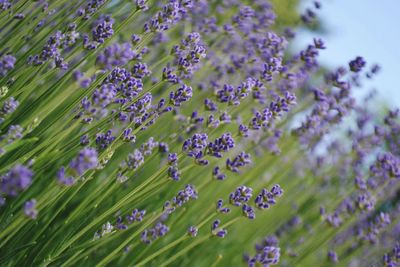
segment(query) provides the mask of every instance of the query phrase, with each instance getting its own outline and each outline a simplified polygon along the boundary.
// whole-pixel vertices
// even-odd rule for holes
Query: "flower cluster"
[[[11,97],[9,98],[3,102],[2,108],[0,110],[0,119],[4,119],[5,116],[10,114],[14,112],[17,108],[19,106],[19,102],[18,101],[13,98],[15,97]]]
[[[208,160],[202,159],[204,155],[204,150],[207,146],[208,137],[207,134],[201,133],[203,134],[198,134],[196,133],[190,138],[184,141],[182,146],[182,150],[190,157],[195,158],[196,162],[203,165],[208,164]]]
[[[398,264],[400,263],[400,245],[398,242],[394,247],[391,253],[385,254],[383,258],[383,262],[384,266],[390,267],[394,267],[399,265]]]
[[[9,54],[7,55],[2,55],[0,58],[0,77],[3,77],[7,75],[7,73],[13,69],[16,62],[16,58],[13,56]]]
[[[276,198],[282,197],[283,191],[279,185],[274,185],[269,192],[266,188],[263,188],[260,192],[255,199],[255,203],[258,208],[263,209],[267,209],[272,205],[276,204]]]
[[[226,168],[231,171],[234,172],[239,172],[239,169],[251,163],[250,154],[244,153],[246,152],[242,152],[239,154],[233,159],[232,160],[228,158],[226,161]]]
[[[197,199],[198,197],[198,193],[194,187],[193,185],[187,184],[184,189],[179,191],[176,196],[175,195],[171,201],[166,201],[163,206],[164,210],[167,214],[170,214],[183,205],[192,199]]]
[[[168,176],[172,179],[176,181],[178,181],[180,178],[181,174],[178,168],[178,157],[176,153],[169,153],[168,156],[168,165],[169,163],[168,172]]]
[[[400,109],[385,111],[375,103],[373,92],[362,99],[354,92],[379,73],[380,67],[357,55],[333,70],[319,63],[319,55],[328,45],[317,36],[299,50],[294,44],[304,28],[319,29],[321,2],[315,1],[297,15],[297,1],[179,0],[149,1],[145,0],[31,1],[0,1],[0,217],[1,263],[6,266],[46,265],[129,266],[166,265],[173,266],[240,266],[238,251],[266,235],[244,259],[247,266],[327,266],[333,263],[362,266],[399,266],[400,214]],[[395,247],[380,262],[384,247]]]
[[[220,238],[224,238],[227,234],[229,232],[225,229],[223,228],[220,228],[220,223],[222,222],[218,219],[216,219],[212,224],[211,230],[213,235],[214,235]]]
[[[107,15],[107,16],[100,17],[95,23],[92,29],[92,39],[91,41],[88,35],[84,35],[83,38],[83,44],[86,49],[91,50],[97,48],[99,45],[104,43],[106,39],[110,38],[114,33],[113,26],[114,21],[111,16]]]
[[[69,165],[69,167],[66,171],[65,167],[61,167],[57,174],[58,181],[62,184],[70,186],[74,184],[76,181],[75,179],[81,177],[87,170],[95,169],[98,165],[98,154],[95,148],[84,148],[78,153],[77,157],[72,160]]]
[[[252,198],[253,194],[253,189],[242,185],[243,186],[240,186],[233,192],[229,195],[230,203],[236,206],[241,206],[246,203]]]
[[[146,244],[150,244],[151,243],[159,238],[163,237],[165,235],[169,232],[169,227],[159,222],[154,227],[147,229],[142,232],[141,237],[142,242]]]
[[[186,38],[182,40],[180,45],[175,45],[172,50],[171,53],[174,57],[173,65],[176,66],[177,72],[181,79],[186,78],[190,78],[198,68],[201,59],[206,57],[206,50],[205,46],[201,44],[200,34],[196,32],[188,34]],[[169,80],[173,80],[171,74],[167,74],[166,79]]]
[[[31,218],[32,219],[36,219],[38,212],[36,208],[36,204],[37,204],[35,199],[32,199],[24,203],[24,209],[25,215]]]
[[[2,176],[0,180],[1,182],[1,190],[2,194],[4,194],[8,196],[15,197],[20,193],[25,190],[31,185],[32,181],[33,173],[28,167],[21,165],[16,165],[8,172]]]
[[[169,3],[162,7],[162,11],[157,12],[155,16],[148,22],[144,26],[144,30],[148,32],[159,32],[166,31],[172,26],[181,20],[188,10],[192,5],[191,0],[170,0]]]
[[[35,55],[28,58],[28,63],[35,65],[33,66],[38,66],[43,64],[53,58],[53,62],[56,67],[62,69],[67,69],[69,64],[65,62],[61,54],[63,50],[67,49],[69,47],[73,46],[76,42],[80,34],[76,30],[77,25],[73,23],[68,25],[68,26],[65,32],[57,31],[54,35],[50,36],[43,48],[40,54]]]
[[[280,253],[280,247],[278,247],[278,241],[275,236],[267,236],[260,244],[256,244],[255,247],[257,253],[254,257],[250,257],[248,254],[244,255],[244,259],[247,263],[249,267],[262,266],[266,266],[277,265],[279,262],[281,254]]]
[[[213,143],[210,142],[207,147],[207,153],[212,156],[219,158],[223,157],[222,156],[222,152],[227,152],[232,149],[235,145],[234,139],[233,138],[230,133],[225,133],[220,137],[216,139]]]
[[[125,217],[119,216],[117,218],[115,223],[113,224],[109,222],[103,225],[101,230],[96,231],[94,237],[95,239],[99,239],[105,235],[110,233],[114,230],[124,230],[128,229],[128,226],[134,223],[139,223],[143,220],[146,213],[146,212],[147,211],[143,210],[134,209],[131,213],[126,215]]]

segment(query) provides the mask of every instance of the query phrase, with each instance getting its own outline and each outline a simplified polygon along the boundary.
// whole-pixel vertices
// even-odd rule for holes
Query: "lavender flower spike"
[[[34,199],[28,200],[30,201],[25,202],[24,207],[24,211],[25,215],[31,218],[32,219],[36,219],[37,215],[38,215],[38,211],[36,209],[36,200]]]
[[[0,188],[2,193],[11,197],[15,197],[21,192],[27,189],[31,185],[32,181],[33,172],[28,168],[22,165],[16,165],[9,171],[4,175],[0,177],[1,186]]]

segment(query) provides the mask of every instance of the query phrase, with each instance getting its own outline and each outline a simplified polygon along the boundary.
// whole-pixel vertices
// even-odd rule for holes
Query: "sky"
[[[379,100],[384,102],[391,107],[400,107],[400,0],[321,0],[322,8],[319,12],[319,17],[323,20],[325,27],[329,32],[324,35],[304,32],[299,33],[299,46],[303,47],[312,40],[313,37],[321,37],[326,43],[327,49],[323,51],[320,56],[321,63],[332,68],[346,64],[349,60],[353,59],[357,56],[363,56],[368,63],[378,63],[382,68],[380,73],[376,76],[372,82],[364,83],[364,90],[373,89],[377,89]],[[311,5],[312,1],[307,0],[302,7],[302,10]]]

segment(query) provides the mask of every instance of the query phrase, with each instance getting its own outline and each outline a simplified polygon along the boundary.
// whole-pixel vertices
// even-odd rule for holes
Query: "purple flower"
[[[269,108],[272,113],[272,116],[275,118],[279,117],[283,112],[288,112],[289,110],[289,106],[295,104],[296,99],[295,95],[289,92],[285,92],[285,97],[276,97],[278,98],[274,101],[270,103],[270,107]]]
[[[97,147],[101,150],[103,150],[107,148],[116,138],[115,136],[112,136],[112,131],[110,130],[105,133],[100,133],[96,135],[96,139],[95,140]]]
[[[124,225],[124,221],[122,217],[120,216],[118,216],[115,224],[116,229],[120,230],[124,230],[128,229],[128,227],[125,223]]]
[[[159,148],[159,152],[163,153],[167,153],[169,151],[169,147],[167,143],[163,142],[160,142],[158,148]]]
[[[234,139],[232,137],[230,133],[225,133],[220,137],[216,139],[213,143],[209,143],[207,147],[207,154],[218,158],[222,157],[222,152],[226,152],[233,148],[235,145]]]
[[[217,219],[212,223],[211,230],[212,234],[218,237],[223,238],[227,235],[227,231],[228,230],[219,228],[219,226],[221,222],[219,219]]]
[[[272,116],[272,112],[267,108],[260,112],[256,111],[255,114],[256,115],[252,118],[250,123],[249,126],[250,129],[257,130],[261,129],[262,127],[267,128],[271,120]]]
[[[31,199],[31,200],[25,202],[24,207],[24,211],[25,215],[31,218],[32,219],[36,219],[37,215],[38,215],[38,211],[36,209],[36,201],[35,199]]]
[[[214,230],[218,228],[221,222],[219,219],[215,219],[217,220],[214,220],[213,224],[212,222],[211,230]]]
[[[106,1],[104,0],[90,0],[88,1],[87,2],[85,8],[82,8],[78,10],[78,15],[80,16],[84,16],[84,19],[87,20],[91,17],[91,15],[95,13]]]
[[[266,189],[262,189],[255,199],[255,203],[258,208],[263,209],[267,209],[272,205],[276,204],[276,199],[277,197],[281,197],[283,193],[283,191],[279,185],[275,185],[271,188],[271,192]]]
[[[238,155],[232,160],[228,158],[226,161],[226,168],[231,171],[234,172],[239,172],[239,168],[243,167],[251,163],[250,154],[244,153],[246,152],[242,152]]]
[[[217,118],[216,120],[213,114],[212,115],[211,113],[207,119],[206,123],[207,127],[216,128],[219,126],[220,122]]]
[[[315,20],[316,19],[316,15],[315,12],[308,8],[307,8],[305,13],[301,15],[301,19],[304,23],[308,24],[312,24]]]
[[[252,196],[253,190],[252,188],[248,187],[241,185],[243,186],[239,186],[235,191],[231,193],[229,197],[230,201],[230,203],[236,206],[241,206],[246,203],[250,200]]]
[[[90,141],[88,135],[84,134],[86,135],[81,136],[80,140],[80,144],[83,146],[84,146],[88,145]]]
[[[140,150],[144,156],[148,156],[152,154],[153,150],[159,146],[159,143],[155,141],[153,137],[150,137],[147,142],[143,143],[140,148]]]
[[[205,99],[204,101],[205,109],[209,111],[217,111],[218,109],[217,105],[212,101],[209,99]]]
[[[95,26],[92,30],[92,37],[95,42],[100,43],[104,43],[105,39],[109,38],[114,34],[113,25],[114,20],[109,16],[105,16],[102,18],[100,18]]]
[[[168,164],[172,166],[178,165],[177,164],[178,158],[176,153],[169,153],[168,156]]]
[[[175,58],[173,63],[177,68],[180,78],[188,78],[192,75],[195,70],[197,70],[201,59],[206,56],[206,49],[201,43],[199,34],[195,32],[188,34],[186,38],[182,40],[180,45],[173,46],[171,53]]]
[[[187,231],[189,236],[194,237],[196,237],[198,233],[198,228],[194,226],[190,226],[188,229],[188,231]]]
[[[168,30],[171,26],[175,24],[183,18],[187,11],[191,6],[191,1],[174,0],[170,0],[162,9],[161,11],[157,12],[155,16],[149,21],[145,23],[144,28],[145,32],[160,32]]]
[[[251,267],[260,266],[269,266],[278,264],[280,257],[280,249],[278,246],[278,239],[273,235],[266,237],[260,244],[256,244],[255,247],[256,251],[256,255],[253,257],[251,257],[247,254],[244,255],[244,260],[249,264],[247,265]]]
[[[136,7],[138,10],[142,10],[144,11],[148,9],[148,6],[146,4],[146,0],[135,0]]]
[[[169,229],[168,226],[165,225],[159,222],[153,227],[145,230],[144,230],[141,235],[141,239],[143,243],[148,244],[149,244],[158,239],[164,236],[168,233]]]
[[[221,123],[223,123],[227,124],[231,123],[231,116],[226,112],[224,112],[220,115],[219,119]]]
[[[371,66],[370,70],[366,75],[366,77],[370,79],[380,71],[381,67],[379,65],[375,64]]]
[[[128,128],[124,130],[122,136],[122,140],[125,142],[130,142],[135,143],[136,139],[136,136],[132,134],[132,129],[130,128]]]
[[[366,190],[367,188],[366,182],[364,180],[363,181],[361,177],[356,177],[354,180],[355,185],[357,189]]]
[[[21,192],[27,189],[31,185],[33,173],[30,169],[22,165],[16,165],[0,178],[1,184],[1,190],[3,194],[13,197],[17,196]]]
[[[184,189],[179,191],[177,195],[170,201],[165,202],[164,205],[164,211],[168,214],[172,213],[176,208],[180,207],[187,202],[192,199],[197,199],[198,195],[198,194],[193,185],[187,184]]]
[[[349,66],[351,71],[357,73],[361,71],[366,64],[365,60],[362,57],[358,56],[355,59],[349,62]]]
[[[320,39],[314,38],[313,40],[315,48],[320,49],[326,49],[325,45],[322,39]]]
[[[12,7],[12,5],[10,1],[6,0],[1,0],[0,3],[0,10],[4,11],[7,10]]]
[[[274,76],[278,74],[279,74],[282,69],[282,59],[280,58],[270,57],[267,63],[264,63],[264,69],[262,74],[262,78],[267,82],[271,82],[272,81]]]
[[[163,67],[162,79],[163,81],[167,81],[173,84],[176,84],[180,82],[180,78],[174,73],[174,69],[173,69],[166,67],[164,69]]]
[[[9,55],[2,55],[0,58],[0,77],[3,77],[7,75],[7,73],[13,69],[16,62],[16,58],[14,56],[7,54]]]
[[[131,44],[127,43],[121,43],[123,44],[115,43],[105,48],[103,52],[98,54],[97,58],[96,59],[96,65],[98,65],[108,70],[112,70],[114,67],[119,66],[123,66],[133,59],[136,55],[136,54],[132,49]]]
[[[239,99],[236,93],[234,86],[228,84],[224,84],[223,88],[219,90],[216,91],[216,97],[218,102],[223,103],[227,103],[231,105],[239,105],[240,103]]]
[[[309,45],[306,49],[300,52],[300,58],[304,63],[305,67],[308,69],[313,69],[317,67],[318,65],[317,57],[319,54],[318,48],[314,45]],[[320,45],[319,43],[316,44]]]
[[[333,214],[326,215],[326,219],[325,219],[328,224],[335,228],[339,227],[343,222],[343,221],[338,212],[334,212]]]
[[[146,212],[147,211],[143,210],[134,209],[131,214],[127,215],[126,218],[129,224],[136,222],[141,222],[143,219]]]
[[[357,197],[356,201],[355,201],[358,208],[362,211],[371,211],[375,206],[376,201],[375,199],[370,193],[366,192],[367,193],[360,193]]]
[[[344,90],[344,92],[348,92],[351,87],[350,83],[347,81],[345,81],[341,80],[346,73],[346,69],[344,68],[338,68],[337,70],[326,74],[325,77],[326,82],[329,83],[338,88],[340,88]]]
[[[180,179],[181,173],[178,168],[177,166],[169,166],[168,171],[168,178],[169,176],[172,180],[176,181],[179,181]]]
[[[227,207],[223,207],[223,200],[221,199],[219,199],[216,204],[216,208],[217,212],[219,212],[225,214],[226,214],[230,212],[230,208]]]
[[[14,142],[14,141],[22,138],[23,137],[23,133],[24,129],[21,126],[17,125],[11,125],[8,130],[7,133],[6,138],[7,136],[7,142],[10,143]]]
[[[151,71],[150,71],[145,63],[137,63],[133,66],[132,71],[132,73],[133,77],[137,78],[141,78],[140,79],[150,75],[151,73]]]
[[[135,149],[133,153],[128,154],[128,158],[127,158],[126,162],[129,168],[135,170],[144,163],[144,157],[141,151],[137,149]]]
[[[58,171],[57,174],[57,178],[60,183],[66,186],[71,186],[75,184],[75,180],[73,176],[66,175],[65,171],[65,167],[61,167]]]
[[[248,137],[248,129],[249,131],[248,127],[242,124],[240,124],[238,128],[239,135],[243,137]]]
[[[258,262],[264,266],[274,265],[278,264],[278,263],[280,259],[280,247],[267,246],[263,248],[262,252],[258,253],[257,255],[248,262],[249,267],[257,266]]]
[[[141,41],[141,37],[139,35],[133,34],[131,37],[131,42],[133,46],[135,46]]]
[[[255,10],[248,6],[242,6],[239,11],[239,14],[234,16],[232,20],[235,23],[240,26],[241,25],[242,25],[247,21],[254,17],[256,15]]]
[[[398,263],[400,262],[400,244],[398,241],[394,246],[392,252],[384,255],[383,259],[383,263],[385,267],[398,267]]]
[[[203,155],[203,150],[206,148],[207,144],[208,137],[206,134],[202,134],[196,133],[190,138],[184,141],[182,148],[183,151],[186,152],[189,157],[192,157],[198,159],[202,157]]]
[[[223,238],[227,235],[228,231],[225,229],[219,229],[221,230],[217,230],[215,234],[217,237]]]
[[[216,166],[213,170],[212,174],[215,179],[220,180],[225,180],[226,176],[225,174],[220,171],[220,167]]]
[[[65,168],[61,167],[57,173],[57,177],[60,183],[69,186],[75,184],[75,179],[83,175],[86,171],[94,169],[98,166],[99,162],[98,161],[98,154],[96,149],[92,148],[83,148],[73,160],[69,164],[70,169],[66,172]]]
[[[80,176],[84,174],[85,171],[93,169],[97,167],[98,165],[98,154],[95,148],[85,148],[81,150],[76,158],[72,160],[69,166],[76,174]]]
[[[255,213],[254,209],[250,206],[246,204],[245,203],[242,207],[242,212],[244,216],[250,219],[255,219]]]
[[[52,35],[48,39],[46,43],[43,47],[41,53],[28,58],[28,63],[33,65],[38,66],[43,64],[53,58],[53,62],[56,68],[67,69],[69,64],[65,62],[61,54],[64,49],[69,47],[73,45],[76,41],[80,34],[75,31],[77,25],[73,24],[70,24],[65,32],[57,31]]]
[[[378,155],[375,162],[370,168],[371,173],[378,177],[383,177],[384,179],[393,178],[400,178],[400,158],[396,156],[389,152],[381,154],[378,154]]]
[[[331,250],[329,250],[327,255],[330,262],[335,263],[339,262],[338,257],[335,251]]]
[[[187,101],[191,99],[193,95],[192,88],[183,84],[175,92],[171,91],[169,96],[170,100],[170,103],[175,106],[180,106],[182,103]]]
[[[0,110],[0,116],[5,116],[14,112],[19,105],[19,102],[12,97],[11,97],[4,101],[3,106]]]
[[[368,242],[373,245],[379,242],[379,237],[380,233],[384,231],[387,226],[391,224],[391,220],[389,214],[387,213],[380,212],[375,218],[371,219],[373,218],[368,217],[364,219],[360,220],[360,222],[354,227],[354,231],[356,235],[356,237],[362,241],[364,241]]]
[[[314,95],[314,99],[317,101],[323,102],[327,102],[328,98],[327,97],[323,91],[317,88],[314,88],[313,91]]]

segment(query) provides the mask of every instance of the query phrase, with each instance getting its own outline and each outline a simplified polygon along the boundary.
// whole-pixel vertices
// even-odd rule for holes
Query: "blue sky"
[[[366,59],[368,63],[377,63],[382,67],[382,71],[375,77],[374,81],[363,84],[365,89],[369,89],[373,88],[377,89],[380,100],[385,102],[392,107],[396,106],[400,107],[400,0],[321,0],[322,8],[318,13],[324,22],[326,27],[329,31],[325,36],[321,36],[303,32],[299,34],[299,44],[302,46],[306,45],[314,37],[321,37],[326,41],[327,49],[322,52],[320,58],[321,62],[330,67],[334,67],[341,65],[358,56],[362,56]],[[303,1],[305,2],[302,8],[309,6],[312,1]]]

